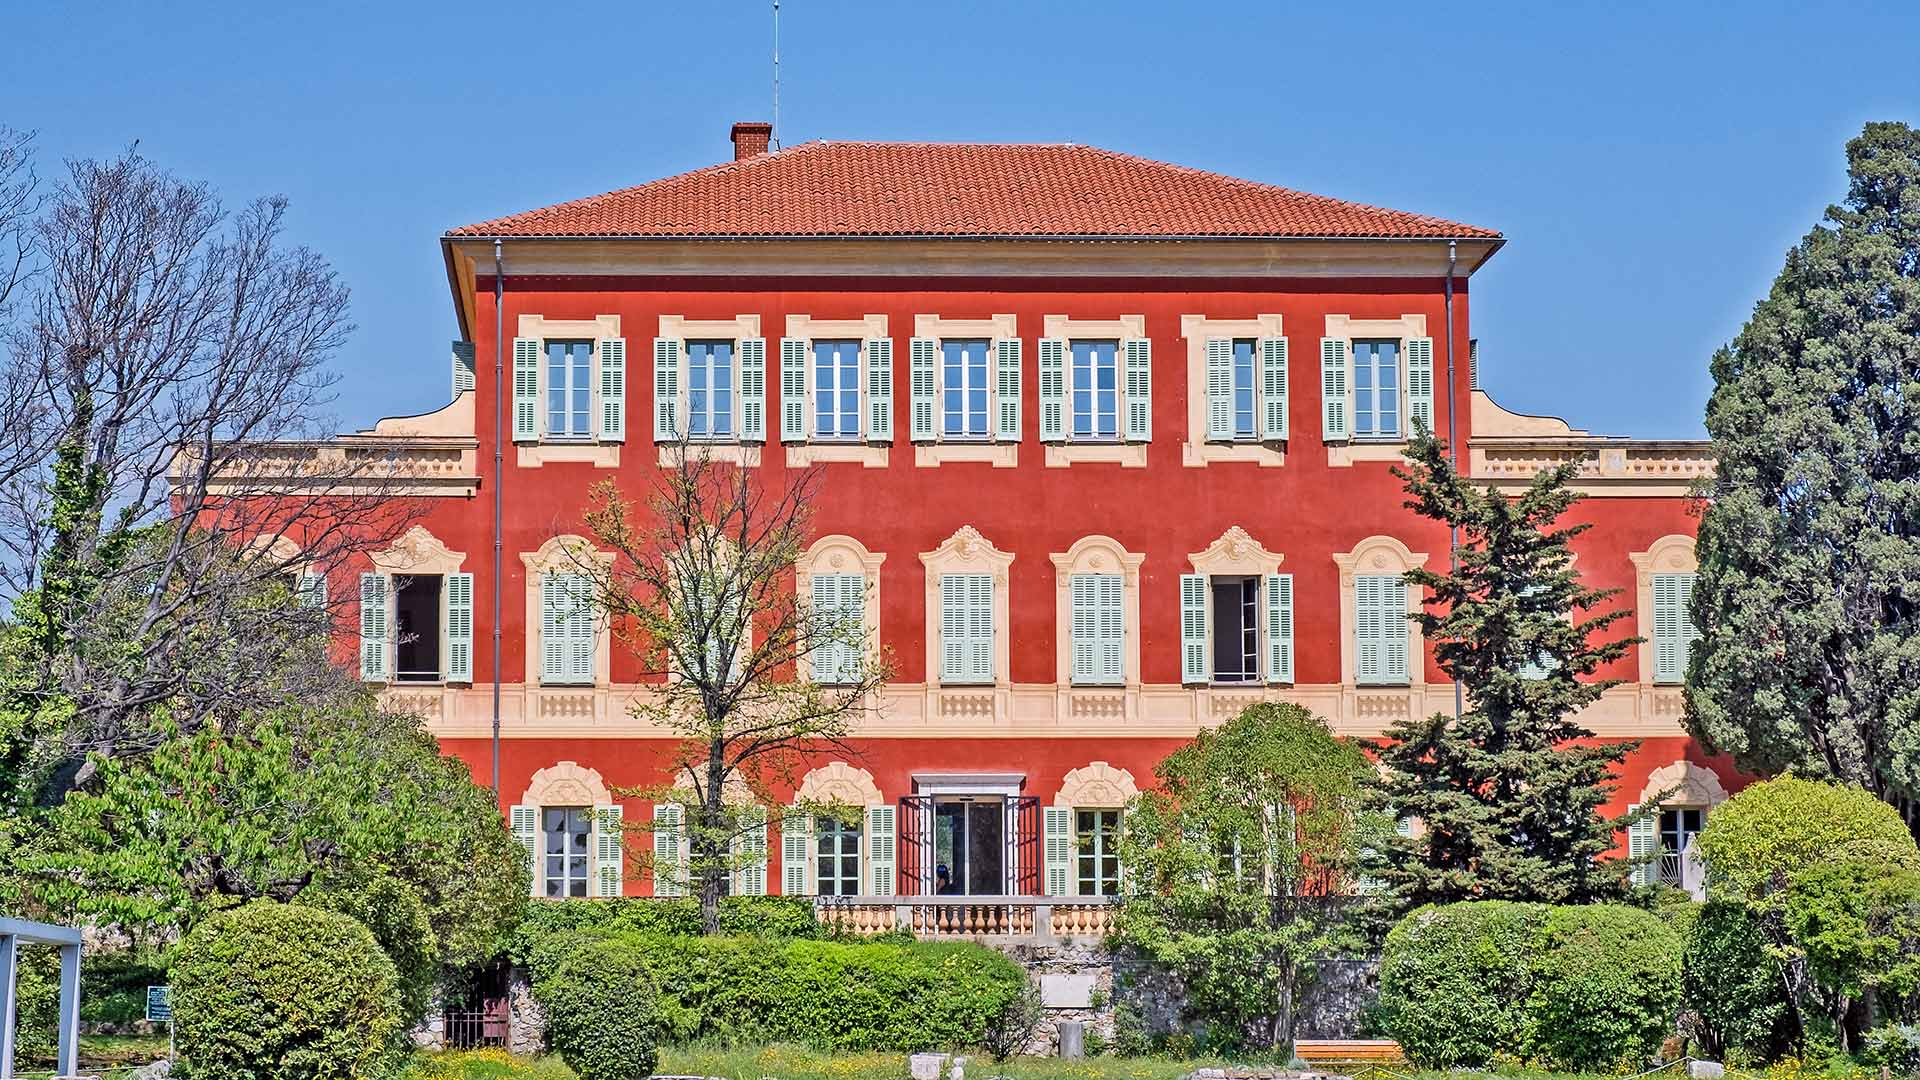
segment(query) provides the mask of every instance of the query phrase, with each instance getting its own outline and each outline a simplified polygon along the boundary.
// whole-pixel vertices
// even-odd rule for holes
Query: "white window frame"
[[[472,681],[473,610],[468,608],[467,642],[469,650],[469,669],[461,678],[451,667],[454,637],[450,632],[450,581],[457,575],[473,576],[463,572],[465,553],[453,551],[423,526],[413,525],[387,549],[369,554],[370,572],[384,578],[383,601],[384,641],[383,678],[365,680],[392,686],[425,687],[449,683],[466,684]],[[441,641],[439,679],[399,680],[397,669],[398,630],[396,578],[434,575],[442,579],[438,621]],[[356,578],[355,595],[365,595]]]
[[[769,441],[782,442],[788,465],[797,467],[830,462],[857,463],[869,468],[887,467],[892,443],[907,441],[907,417],[901,405],[908,398],[905,348],[890,338],[888,316],[878,313],[851,319],[824,319],[802,314],[787,315],[783,337],[767,344],[772,373],[768,386]],[[813,341],[856,341],[860,344],[858,373],[860,422],[857,437],[818,438],[815,413],[816,376]],[[782,381],[781,343],[798,340],[803,347],[803,440],[789,442],[783,435],[784,385]],[[876,435],[873,428],[873,342],[887,340],[892,354],[891,436]]]
[[[521,556],[525,570],[525,618],[524,679],[527,686],[562,691],[604,687],[610,684],[610,624],[602,611],[594,614],[593,674],[591,679],[575,680],[546,678],[542,662],[544,652],[543,583],[548,573],[582,573],[582,567],[598,567],[602,573],[613,564],[613,553],[599,551],[585,538],[571,533],[550,538],[536,552],[523,552]]]
[[[905,360],[904,411],[896,410],[896,438],[913,442],[916,467],[929,467],[953,461],[984,461],[995,467],[1015,467],[1020,443],[1027,437],[1024,412],[1032,383],[1029,370],[1034,362],[1019,335],[1016,315],[999,313],[986,319],[949,319],[934,315],[915,315],[913,338],[933,340],[933,433],[931,442],[914,440],[912,424],[912,342],[895,352]],[[945,435],[945,343],[958,340],[985,340],[987,344],[986,389],[986,437]],[[997,367],[1001,341],[1019,342],[1022,423],[1017,437],[1002,439],[998,422],[1000,406]]]
[[[1438,424],[1446,373],[1433,361],[1444,342],[1431,339],[1428,316],[1423,313],[1409,313],[1389,318],[1357,318],[1344,314],[1325,315],[1322,337],[1299,351],[1302,360],[1310,360],[1313,376],[1299,384],[1308,386],[1324,409],[1324,350],[1328,341],[1338,342],[1344,351],[1347,436],[1326,441],[1329,466],[1342,467],[1363,461],[1400,461],[1403,449],[1412,436],[1415,407],[1413,384],[1413,350],[1419,342],[1426,349],[1429,384],[1425,407],[1430,422]],[[1356,432],[1354,361],[1352,347],[1355,340],[1397,340],[1399,344],[1399,434],[1394,436],[1359,436]]]
[[[983,682],[952,683],[953,690],[974,691],[984,686],[1005,686],[1010,678],[1010,656],[1008,624],[1008,572],[1015,555],[995,547],[970,525],[965,525],[932,551],[920,553],[926,583],[925,678],[928,684],[937,688],[943,684],[942,579],[949,574],[987,574],[992,580],[991,612],[993,641],[991,678]]]
[[[1273,671],[1270,608],[1267,588],[1274,577],[1290,580],[1291,574],[1283,570],[1284,555],[1267,549],[1239,525],[1229,527],[1204,550],[1188,554],[1190,573],[1205,579],[1205,679],[1188,682],[1183,655],[1181,673],[1184,685],[1247,689],[1277,684],[1286,685],[1297,683],[1298,599],[1293,597],[1293,653],[1288,672]],[[1212,583],[1215,577],[1255,578],[1260,592],[1255,614],[1258,631],[1256,678],[1248,681],[1218,682],[1214,681]],[[1182,596],[1182,620],[1186,618],[1186,605]],[[1181,647],[1184,651],[1188,642],[1183,634]]]
[[[722,438],[703,437],[687,440],[713,461],[756,467],[761,461],[764,443],[778,439],[778,342],[763,339],[759,314],[743,314],[731,319],[696,320],[672,313],[658,316],[656,337],[630,350],[628,380],[637,380],[648,388],[648,409],[639,417],[649,438],[653,438],[655,408],[653,367],[657,340],[675,340],[675,418],[681,430],[690,429],[690,368],[686,344],[691,341],[733,341],[732,433]],[[745,343],[752,338],[764,341],[762,431],[751,439],[743,436],[745,405],[743,373],[747,364]],[[666,468],[674,463],[675,443],[656,440],[658,464]]]
[[[680,340],[679,354],[681,398],[679,417],[686,427],[689,443],[708,444],[737,444],[742,442],[743,403],[741,392],[741,371],[744,358],[741,340],[727,336],[713,337],[694,336]],[[726,415],[730,430],[725,434],[693,435],[692,378],[694,367],[692,348],[695,344],[712,344],[727,343],[731,345],[731,352],[728,394],[729,405]],[[709,405],[707,412],[709,423],[719,414]],[[711,375],[712,362],[709,357],[706,365]],[[709,385],[708,394],[713,392]]]
[[[1062,438],[1054,442],[1045,437],[1044,417],[1035,430],[1043,445],[1045,466],[1055,468],[1095,462],[1116,463],[1125,468],[1146,468],[1148,448],[1155,432],[1152,343],[1147,334],[1144,314],[1126,314],[1113,319],[1080,319],[1058,314],[1043,315],[1043,341],[1059,341],[1063,352]],[[1116,343],[1116,392],[1118,437],[1074,438],[1072,406],[1073,348],[1076,341],[1112,341]],[[1129,435],[1128,416],[1131,398],[1127,391],[1129,342],[1144,342],[1148,378],[1144,402],[1146,431],[1145,439]],[[1043,345],[1036,345],[1034,362],[1036,375],[1032,394],[1044,409]]]
[[[830,534],[816,539],[796,561],[796,595],[800,602],[810,602],[812,595],[811,579],[816,573],[861,574],[865,581],[863,616],[864,652],[870,661],[879,655],[880,569],[886,558],[885,553],[870,552],[859,540],[844,534]],[[808,657],[800,657],[799,662],[806,677],[812,678]]]
[[[1249,439],[1214,440],[1209,437],[1208,409],[1209,341],[1226,340],[1229,344],[1236,339],[1276,339],[1287,341],[1288,375],[1285,396],[1291,413],[1293,397],[1303,377],[1296,342],[1289,339],[1284,316],[1268,312],[1249,319],[1217,319],[1195,314],[1181,315],[1181,333],[1186,342],[1187,424],[1182,451],[1184,465],[1197,468],[1220,462],[1249,462],[1266,467],[1283,467],[1290,443],[1297,435],[1289,422],[1286,440],[1266,440],[1260,437],[1265,399],[1259,347],[1256,343],[1254,379],[1255,438]]]
[[[1358,623],[1356,576],[1402,575],[1411,570],[1425,567],[1427,554],[1413,552],[1397,538],[1376,534],[1363,539],[1349,552],[1332,554],[1339,574],[1340,598],[1341,683],[1346,688],[1392,689],[1396,687],[1420,687],[1426,685],[1424,636],[1419,624],[1410,618],[1407,622],[1408,678],[1403,682],[1362,684],[1358,680]],[[1419,586],[1407,583],[1407,613],[1422,611],[1423,597]]]
[[[1694,537],[1684,534],[1668,534],[1653,541],[1646,550],[1628,554],[1636,572],[1636,616],[1638,635],[1642,640],[1637,649],[1638,681],[1641,686],[1668,692],[1678,690],[1684,679],[1684,665],[1681,678],[1674,680],[1659,679],[1656,675],[1655,579],[1659,576],[1697,574],[1698,566]],[[1691,628],[1690,621],[1681,630],[1697,635],[1697,628]]]
[[[517,463],[522,467],[539,467],[551,462],[586,462],[602,469],[618,466],[620,449],[628,437],[625,430],[632,425],[634,396],[629,392],[637,372],[645,372],[644,366],[636,366],[634,349],[622,336],[620,315],[602,315],[580,320],[550,319],[538,314],[519,315],[513,341],[507,343],[508,355],[502,358],[509,383],[509,409],[514,408],[511,392],[515,371],[514,341],[536,341],[534,435],[531,441],[515,438]],[[589,417],[587,437],[551,436],[548,431],[548,363],[546,349],[548,341],[588,341],[593,347],[589,370]],[[603,432],[604,400],[602,393],[603,353],[609,342],[619,341],[623,349],[625,373],[622,388],[622,433],[609,437]]]

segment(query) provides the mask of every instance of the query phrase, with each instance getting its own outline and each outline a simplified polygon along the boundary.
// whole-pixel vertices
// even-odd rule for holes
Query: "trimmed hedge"
[[[528,965],[541,944],[574,932],[626,933],[653,936],[700,936],[702,931],[697,899],[609,898],[530,903],[524,918],[507,943],[507,955],[515,964]],[[722,897],[719,910],[722,936],[791,938],[821,938],[826,933],[815,917],[811,900],[803,897]]]
[[[179,1048],[196,1080],[380,1080],[393,1074],[400,1062],[401,1021],[394,965],[366,928],[347,916],[299,905],[258,902],[210,916],[185,937],[174,955],[171,972]]]
[[[851,942],[821,940],[600,934],[563,936],[536,945],[528,960],[536,982],[597,942],[616,941],[638,950],[657,988],[665,1040],[675,1042],[709,1039],[732,1043],[796,1042],[825,1050],[912,1050],[979,1045],[990,1023],[995,1022],[1026,987],[1025,971],[1000,953],[971,943]]]
[[[534,985],[534,993],[546,1016],[546,1043],[584,1080],[642,1080],[651,1075],[657,1063],[658,1026],[655,1005],[656,994],[641,950],[628,940],[591,938],[582,940]]]
[[[1787,1049],[1791,1032],[1791,1011],[1774,958],[1767,952],[1767,940],[1753,908],[1738,901],[1715,900],[1667,907],[1659,911],[1684,941],[1682,964],[1682,1030],[1698,1041],[1698,1053],[1715,1060],[1754,1062],[1773,1060]]]
[[[1414,1063],[1429,1068],[1484,1067],[1499,1053],[1575,1069],[1592,1069],[1636,1059],[1652,1052],[1669,1029],[1680,999],[1681,936],[1650,912],[1616,905],[1554,907],[1527,903],[1484,901],[1422,908],[1405,917],[1388,935],[1381,967],[1380,1017]]]
[[[1412,1062],[1431,1068],[1486,1065],[1498,1053],[1526,1046],[1530,1040],[1525,1004],[1530,955],[1548,913],[1544,905],[1496,901],[1482,901],[1418,908],[1395,925],[1386,938],[1380,972],[1379,1016]]]

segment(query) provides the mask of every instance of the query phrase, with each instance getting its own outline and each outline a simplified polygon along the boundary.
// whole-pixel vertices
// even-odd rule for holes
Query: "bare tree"
[[[0,137],[0,243],[8,207],[30,207],[12,276],[13,312],[1,326],[0,577],[13,599],[15,625],[8,641],[12,706],[34,716],[28,738],[14,740],[6,766],[44,802],[87,779],[86,756],[140,753],[166,736],[283,701],[287,693],[328,685],[313,665],[326,659],[312,644],[334,603],[290,603],[296,573],[338,566],[350,553],[391,539],[419,510],[400,494],[407,469],[387,445],[322,445],[332,379],[323,366],[350,333],[347,289],[318,254],[281,243],[284,199],[263,199],[229,215],[205,186],[181,181],[131,151],[112,161],[74,161],[41,206],[13,192],[25,166],[8,171],[5,139]]]
[[[678,809],[681,822],[656,822],[634,830],[676,829],[688,843],[687,879],[697,889],[705,932],[718,933],[718,902],[725,880],[745,860],[765,860],[761,849],[733,855],[736,839],[761,833],[776,806],[775,787],[794,785],[804,762],[827,750],[851,754],[844,741],[858,718],[877,707],[877,691],[891,675],[885,658],[870,646],[860,603],[820,603],[796,594],[795,562],[810,543],[811,506],[823,474],[818,468],[801,472],[780,491],[765,490],[758,471],[713,461],[703,448],[676,446],[644,506],[636,509],[610,481],[596,487],[585,521],[595,541],[614,553],[610,564],[576,560],[594,584],[590,601],[604,607],[620,640],[631,648],[653,681],[632,711],[635,717],[680,736],[672,768],[683,782],[628,791]],[[656,881],[678,869],[654,864]],[[840,813],[843,808],[821,807],[801,810]]]

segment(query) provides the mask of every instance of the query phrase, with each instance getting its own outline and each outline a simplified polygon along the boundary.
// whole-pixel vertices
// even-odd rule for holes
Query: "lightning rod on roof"
[[[778,40],[779,18],[779,0],[772,0],[773,32],[772,71],[772,122],[770,136],[770,147],[776,151],[779,147],[779,51]]]

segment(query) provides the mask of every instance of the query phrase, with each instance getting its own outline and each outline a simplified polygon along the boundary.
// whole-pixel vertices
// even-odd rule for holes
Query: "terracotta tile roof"
[[[813,142],[616,191],[457,228],[448,236],[1004,236],[1498,238],[1499,232],[1433,217],[1338,200],[1086,146],[1063,144],[973,144]]]

